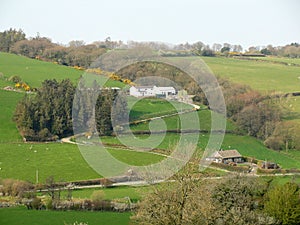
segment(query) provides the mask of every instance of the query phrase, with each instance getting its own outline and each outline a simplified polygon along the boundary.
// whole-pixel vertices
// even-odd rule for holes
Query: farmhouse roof
[[[222,151],[218,151],[217,154],[223,158],[235,158],[242,157],[242,155],[236,150],[226,150]]]

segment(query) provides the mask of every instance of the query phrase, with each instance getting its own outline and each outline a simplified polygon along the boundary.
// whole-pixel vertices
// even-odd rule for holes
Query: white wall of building
[[[139,97],[143,97],[161,95],[167,95],[165,96],[171,95],[175,95],[176,93],[176,92],[175,88],[171,87],[167,87],[147,86],[131,86],[129,90],[131,96]]]

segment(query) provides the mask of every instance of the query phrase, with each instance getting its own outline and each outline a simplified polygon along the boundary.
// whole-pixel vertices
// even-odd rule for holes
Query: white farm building
[[[167,97],[169,95],[175,95],[176,93],[176,91],[174,87],[166,87],[148,86],[132,86],[129,91],[131,96],[139,97],[156,96],[163,96]]]

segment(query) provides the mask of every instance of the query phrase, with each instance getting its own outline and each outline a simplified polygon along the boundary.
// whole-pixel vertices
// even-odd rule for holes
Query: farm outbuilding
[[[235,163],[240,163],[244,162],[244,159],[240,153],[236,150],[219,150],[221,151],[217,151],[210,157],[212,161],[219,163],[223,163],[227,164],[232,162]]]
[[[279,169],[280,168],[277,163],[271,162],[269,162],[265,161],[264,163],[263,161],[262,168],[265,169]]]

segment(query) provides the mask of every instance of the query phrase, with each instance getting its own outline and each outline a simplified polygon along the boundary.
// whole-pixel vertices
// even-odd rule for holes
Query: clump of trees
[[[118,127],[125,123],[128,115],[127,108],[127,102],[123,93],[116,89],[105,88],[101,88],[95,81],[92,87],[86,87],[84,82],[80,82],[77,89],[76,96],[74,100],[73,108],[73,112],[74,128],[79,132],[85,132],[87,131],[92,134],[97,132],[99,135],[108,136],[114,134],[114,128]]]
[[[0,32],[0,51],[6,52],[10,52],[12,47],[16,42],[20,41],[25,40],[26,36],[24,32],[20,29],[18,30],[10,28],[10,29],[3,32]]]
[[[74,103],[73,109],[73,101],[75,93],[75,87],[69,79],[59,82],[55,80],[46,80],[42,83],[42,87],[38,89],[36,95],[26,95],[18,104],[15,111],[14,119],[21,134],[26,140],[33,141],[52,141],[64,137],[73,135],[73,127],[72,114],[74,115],[79,130],[83,128],[85,132],[87,127],[93,132],[98,131],[100,135],[111,135],[113,131],[111,115],[116,115],[115,120],[119,123],[123,122],[122,117],[117,115],[125,115],[127,108],[126,102],[120,98],[115,101],[118,91],[109,89],[104,89],[99,92],[100,86],[95,84],[93,88],[87,88],[82,85],[79,89],[79,102]],[[93,110],[93,98],[98,99],[96,103],[95,110]],[[92,113],[95,113],[95,121],[91,121]],[[115,103],[115,109],[112,113],[112,107]]]
[[[289,45],[275,47],[271,45],[269,45],[266,47],[260,50],[260,53],[267,55],[281,56],[286,57],[295,58],[299,58],[300,56],[300,44],[298,43],[290,43],[292,44],[287,44]],[[258,51],[258,49],[255,50]]]
[[[231,224],[241,224],[246,225],[259,224],[263,225],[280,224],[297,224],[300,216],[299,205],[300,201],[299,194],[299,188],[296,184],[288,183],[283,186],[270,187],[270,182],[264,182],[255,178],[239,176],[231,176],[221,180],[210,181],[206,180],[192,178],[191,175],[184,174],[183,176],[175,176],[175,181],[171,183],[166,183],[162,185],[156,186],[148,193],[138,205],[137,210],[131,219],[135,224],[212,224],[218,224],[222,225]]]
[[[59,82],[55,80],[46,80],[42,83],[42,87],[37,91],[36,95],[26,95],[17,105],[14,116],[14,119],[22,136],[31,141],[49,141],[66,136],[72,135],[73,131],[72,122],[72,111],[73,99],[75,88],[69,79]]]
[[[58,44],[52,42],[50,38],[45,37],[41,37],[38,33],[36,37],[30,38],[26,38],[25,33],[21,29],[19,30],[14,29],[10,29],[0,33],[0,51],[18,54],[28,57],[37,59],[41,60],[50,61],[60,64],[70,66],[76,66],[86,68],[96,59],[108,49],[109,43],[110,42],[106,42],[106,45],[100,45],[99,42],[91,44],[86,45],[83,41],[70,41],[69,46],[65,46]]]

